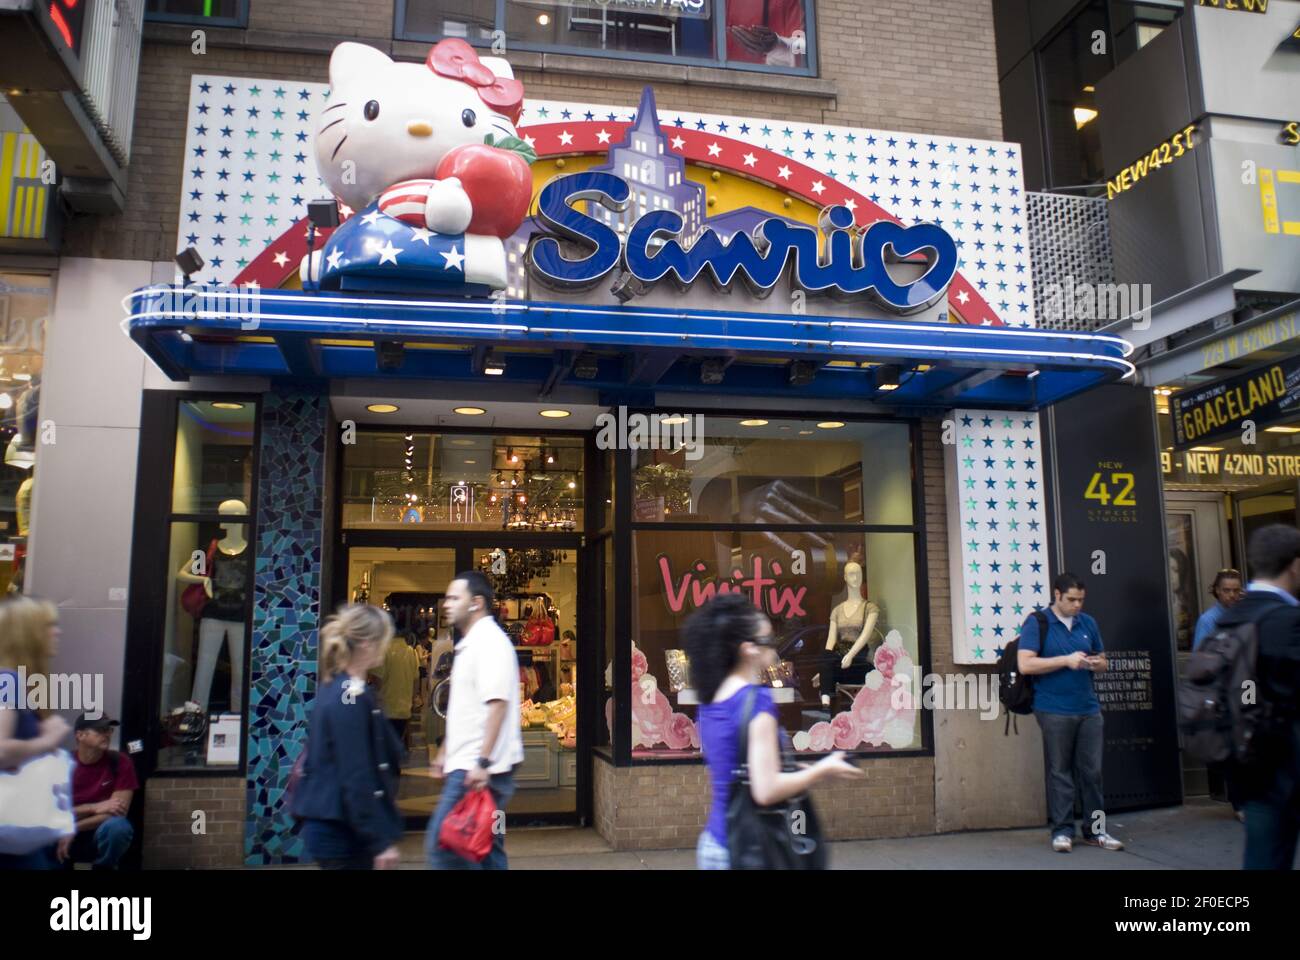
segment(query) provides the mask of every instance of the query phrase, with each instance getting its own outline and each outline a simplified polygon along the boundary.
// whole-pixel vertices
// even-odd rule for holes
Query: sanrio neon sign
[[[646,213],[632,224],[624,244],[613,228],[573,208],[573,202],[593,201],[620,212],[627,207],[631,193],[627,182],[611,173],[589,171],[556,178],[539,195],[539,218],[548,229],[590,250],[579,260],[565,258],[555,237],[541,237],[530,248],[531,267],[542,281],[561,289],[589,288],[619,267],[647,285],[668,278],[685,288],[707,270],[716,284],[725,287],[739,276],[756,296],[769,294],[792,259],[791,280],[803,290],[849,296],[870,295],[895,312],[906,314],[926,309],[942,299],[957,270],[958,252],[952,236],[935,224],[923,223],[907,226],[880,220],[858,235],[851,232],[855,216],[846,206],[831,206],[822,212],[818,225],[826,237],[825,256],[818,256],[818,230],[775,218],[761,222],[752,235],[738,233],[725,243],[708,226],[690,248],[683,248],[676,238],[683,228],[683,217],[670,209]],[[925,250],[928,266],[920,278],[898,283],[886,268],[887,250],[902,258]]]

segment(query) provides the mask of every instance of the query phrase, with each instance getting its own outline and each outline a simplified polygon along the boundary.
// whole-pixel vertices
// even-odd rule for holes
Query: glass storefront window
[[[251,519],[254,469],[253,441],[257,406],[252,400],[178,401],[169,545],[166,618],[161,670],[159,768],[180,769],[239,765],[254,568]]]
[[[247,24],[248,0],[148,0],[145,11],[146,19],[176,22],[192,22],[212,24],[243,26]]]
[[[402,39],[435,41],[443,37],[459,37],[486,47],[498,31],[505,34],[513,49],[622,57],[661,61],[712,64],[743,69],[810,73],[814,5],[806,0],[541,0],[506,0],[500,20],[490,5],[462,0],[397,0],[397,33]]]
[[[919,711],[900,707],[896,687],[911,694],[920,661],[913,533],[823,533],[782,530],[779,537],[764,532],[642,531],[634,532],[632,741],[634,757],[698,756],[695,690],[682,684],[681,625],[687,617],[717,591],[740,591],[772,620],[783,666],[768,681],[779,710],[781,724],[793,737],[796,750],[812,753],[836,749],[871,751],[921,747]]]
[[[46,428],[38,415],[46,322],[52,307],[52,278],[45,276],[0,273],[0,454],[4,458],[0,470],[0,594],[22,592],[30,527],[32,496],[42,435]]]
[[[572,532],[583,529],[583,438],[573,437],[410,433],[379,431],[358,433],[355,443],[344,447],[343,527],[357,529],[407,529],[410,525],[439,529]]]
[[[180,514],[223,512],[222,505],[229,504],[227,510],[236,511],[235,502],[243,506],[239,512],[247,512],[252,486],[252,448],[254,433],[254,405],[250,401],[183,401],[179,406],[173,486],[173,512]]]
[[[698,449],[638,450],[633,455],[633,522],[753,523],[779,525],[863,523],[911,525],[913,516],[909,426],[895,423],[860,423],[703,417]]]

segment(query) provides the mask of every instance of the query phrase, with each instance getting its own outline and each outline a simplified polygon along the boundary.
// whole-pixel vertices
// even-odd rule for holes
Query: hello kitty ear
[[[492,56],[480,57],[480,62],[489,69],[499,78],[514,79],[513,69],[506,59]]]
[[[349,80],[364,76],[368,73],[394,64],[389,57],[375,48],[367,45],[353,42],[345,42],[336,46],[331,56],[329,69],[330,87],[337,90]]]

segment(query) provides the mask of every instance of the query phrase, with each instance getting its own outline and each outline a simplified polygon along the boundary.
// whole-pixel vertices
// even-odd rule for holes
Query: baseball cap
[[[107,730],[113,727],[119,726],[119,721],[111,719],[106,715],[103,715],[96,719],[89,718],[87,714],[83,713],[76,719],[74,727],[74,731],[91,730]]]

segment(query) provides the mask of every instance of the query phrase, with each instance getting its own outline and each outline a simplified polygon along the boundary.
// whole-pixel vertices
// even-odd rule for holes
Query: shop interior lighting
[[[389,403],[377,403],[367,405],[366,409],[371,413],[388,414],[394,413],[401,409],[397,405]]]
[[[542,417],[554,419],[561,419],[571,416],[571,411],[560,409],[545,409],[538,412]]]
[[[31,381],[32,377],[32,373],[24,371],[13,373],[13,379],[17,381]]]
[[[489,355],[485,358],[483,371],[485,375],[494,376],[502,376],[505,371],[505,363]]]
[[[545,455],[545,462],[548,464],[554,464],[555,460],[554,453],[549,451]]]
[[[1225,448],[1217,446],[1199,446],[1190,448],[1190,452],[1219,452],[1224,450]]]
[[[747,427],[759,427],[767,425],[769,422],[768,420],[755,418],[756,419],[749,419],[740,421],[740,426]]]
[[[245,404],[231,401],[216,401],[211,404],[213,408],[225,410],[242,410]]]
[[[839,421],[824,421],[818,423],[817,427],[821,429],[836,429],[844,427],[846,423]]]
[[[460,406],[453,409],[454,413],[467,416],[475,416],[485,414],[485,408],[469,406]],[[468,441],[461,443],[457,443],[457,445],[469,445]]]
[[[1300,427],[1280,426],[1276,426],[1272,427],[1267,427],[1264,432],[1284,434],[1291,434],[1300,433]]]
[[[1098,111],[1093,108],[1077,106],[1073,108],[1073,112],[1076,125],[1076,129],[1081,129],[1098,116]]]
[[[660,421],[662,425],[668,425],[685,424],[689,422],[689,417],[682,415],[673,415],[675,416],[665,417]]]

